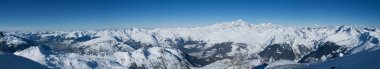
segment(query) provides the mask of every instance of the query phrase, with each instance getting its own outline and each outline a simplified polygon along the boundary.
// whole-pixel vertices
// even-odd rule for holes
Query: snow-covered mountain
[[[378,50],[380,33],[379,29],[366,27],[356,27],[347,25],[337,26],[320,26],[298,27],[285,27],[268,23],[264,24],[250,24],[240,20],[236,21],[223,23],[200,27],[184,28],[166,28],[144,29],[135,28],[127,29],[103,30],[69,31],[39,32],[4,32],[0,48],[1,52],[8,53],[24,57],[39,63],[49,68],[80,69],[84,69],[97,68],[101,69],[106,68],[119,69],[132,68],[140,68],[155,69],[159,68],[166,69],[187,69],[191,68],[202,69],[211,69],[230,68],[234,69],[259,68],[305,68],[313,66],[320,66],[331,61],[339,61],[339,59],[352,59],[348,57],[363,53],[373,49],[375,52],[368,54],[379,54]],[[348,68],[343,65],[335,68]],[[365,64],[366,61],[356,61]],[[372,60],[380,61],[378,59],[372,58]],[[374,63],[379,64],[380,62],[372,62]]]

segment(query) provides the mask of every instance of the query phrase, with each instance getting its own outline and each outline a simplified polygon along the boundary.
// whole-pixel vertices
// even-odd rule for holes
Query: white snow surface
[[[29,59],[19,56],[7,53],[0,52],[0,68],[3,69],[47,69],[47,67]]]
[[[333,60],[323,61],[325,62],[311,64],[307,66],[303,67],[301,67],[299,68],[306,69],[330,69],[334,67],[336,69],[376,69],[380,68],[380,59],[379,61],[380,53],[380,47],[378,46],[374,48],[369,49],[371,50],[366,50],[362,52],[351,55],[345,57],[337,58]]]
[[[40,49],[36,46],[31,46],[33,47],[30,47],[24,50],[16,52],[13,54],[20,56],[30,59],[44,65],[47,65],[45,57],[45,55],[41,53]]]

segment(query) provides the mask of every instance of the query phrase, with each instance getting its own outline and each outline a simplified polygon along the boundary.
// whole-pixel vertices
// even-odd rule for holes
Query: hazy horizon
[[[228,22],[242,19],[251,24],[269,23],[285,26],[306,26],[315,24],[332,26],[345,25],[379,27],[380,17],[380,1],[372,0],[321,0],[317,1],[299,0],[277,1],[279,0],[203,0],[153,0],[155,1],[147,0],[0,0],[0,27],[1,31],[12,31],[35,30],[39,31],[44,30],[77,30],[100,29],[136,28],[178,27],[186,27],[203,26],[218,23]]]
[[[14,32],[17,31],[76,31],[93,30],[106,30],[123,29],[129,29],[133,28],[146,29],[166,28],[182,28],[186,27],[186,28],[203,27],[208,26],[216,24],[230,23],[234,21],[238,20],[240,19],[235,19],[237,20],[225,21],[212,23],[208,23],[205,25],[190,25],[184,26],[186,25],[168,26],[136,26],[132,27],[130,26],[120,27],[116,27],[98,28],[82,28],[64,29],[42,29],[38,28],[22,27],[0,27],[0,31]],[[245,20],[242,21],[244,21],[248,24],[258,25],[263,24],[268,24],[277,25],[285,27],[302,27],[319,26],[323,27],[336,26],[341,26],[345,25],[357,27],[363,27],[376,28],[380,28],[380,26],[376,25],[362,25],[344,24],[339,24],[331,25],[319,24],[315,23],[313,24],[309,23],[300,25],[285,25],[281,23],[266,22],[254,23],[249,22]]]

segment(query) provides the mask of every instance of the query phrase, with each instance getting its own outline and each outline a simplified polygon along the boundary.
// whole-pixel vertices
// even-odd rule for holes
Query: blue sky
[[[287,26],[300,26],[317,24],[322,25],[349,25],[372,26],[380,26],[380,0],[0,0],[0,29],[5,31],[14,30],[70,30],[93,29],[103,29],[126,28],[136,27],[140,28],[161,27],[172,27],[195,26],[200,26],[223,22],[231,21],[241,19],[253,24],[270,22],[276,24]]]

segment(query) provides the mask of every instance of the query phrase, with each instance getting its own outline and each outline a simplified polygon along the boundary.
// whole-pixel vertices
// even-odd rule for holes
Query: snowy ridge
[[[30,68],[39,69],[47,69],[47,67],[45,67],[45,66],[31,60],[23,57],[11,54],[0,52],[0,68],[7,69],[26,69]],[[23,66],[18,66],[21,65]]]
[[[307,63],[325,61],[336,58],[343,57],[359,53],[379,46],[380,31],[375,28],[364,28],[345,25],[341,26],[331,26],[325,27],[321,26],[305,27],[285,27],[268,23],[266,24],[250,24],[242,20],[235,21],[200,27],[188,28],[167,28],[145,29],[134,28],[128,29],[106,30],[69,31],[39,32],[5,32],[2,38],[4,42],[0,50],[9,53],[28,58],[50,68],[72,68],[76,69],[103,68],[118,68],[122,69],[129,68],[143,68],[154,69],[158,68],[171,69],[206,68],[222,67],[223,68],[256,68],[262,66],[274,67],[288,64]]]

